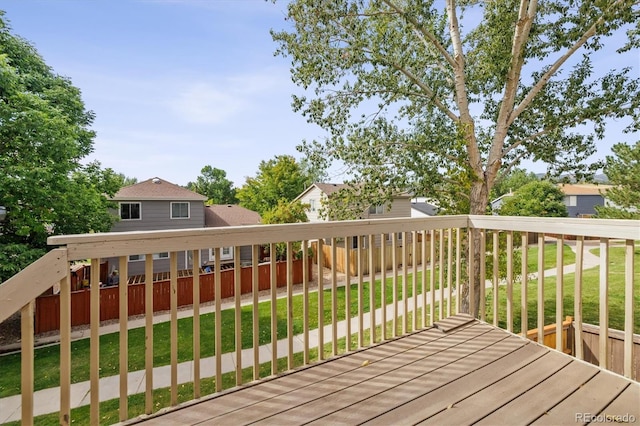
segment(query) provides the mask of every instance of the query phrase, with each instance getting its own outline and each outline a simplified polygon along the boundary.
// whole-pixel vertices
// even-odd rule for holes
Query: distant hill
[[[609,183],[609,181],[606,175],[602,174],[596,174],[593,179],[593,183],[600,183],[605,184]],[[558,180],[562,181],[566,179],[568,182],[573,183],[577,183],[574,178],[570,175],[562,175],[558,178]],[[545,173],[537,173],[536,175],[538,179],[541,179],[545,177]]]

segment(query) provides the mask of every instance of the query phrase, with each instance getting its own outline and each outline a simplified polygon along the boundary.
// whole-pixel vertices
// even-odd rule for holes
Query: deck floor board
[[[577,424],[575,413],[590,410],[611,415],[633,414],[639,420],[640,384],[610,373],[482,322],[460,316],[447,319],[433,327],[354,352],[229,390],[163,414],[140,420],[151,425],[198,425],[247,424],[278,425],[318,423],[323,424],[468,424],[476,422],[491,424],[527,424],[533,422],[541,424]]]

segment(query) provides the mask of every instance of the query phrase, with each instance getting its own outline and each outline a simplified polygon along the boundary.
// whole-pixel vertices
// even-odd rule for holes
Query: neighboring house
[[[309,222],[328,222],[327,213],[323,211],[327,199],[334,193],[348,186],[345,184],[321,183],[314,183],[302,192],[294,201],[299,201],[303,204],[309,205],[306,211]],[[390,206],[382,205],[375,205],[371,206],[362,213],[360,219],[388,218],[411,217],[411,199],[409,194],[394,197]]]
[[[323,206],[330,195],[348,186],[344,184],[322,183],[314,183],[302,192],[294,201],[298,201],[309,206],[306,210],[307,217],[310,223],[329,221],[323,213]]]
[[[348,186],[345,184],[323,183],[314,183],[302,192],[294,201],[298,201],[309,206],[306,211],[309,222],[324,222],[329,221],[327,212],[322,210],[326,209],[325,204],[328,198],[334,193]],[[390,206],[384,205],[373,205],[360,214],[360,219],[396,218],[405,217],[411,217],[411,198],[409,194],[403,194],[393,198]],[[354,239],[353,246],[357,247],[357,239]],[[400,240],[401,235],[397,236]],[[389,242],[390,236],[387,236]],[[379,244],[378,240],[375,245]]]
[[[237,226],[253,225],[261,224],[261,218],[258,213],[247,209],[238,205],[210,205],[205,207],[205,227],[212,227]],[[241,263],[251,262],[252,258],[252,246],[242,246],[240,249],[240,257]],[[221,262],[231,262],[234,258],[234,247],[223,247],[220,254]],[[206,261],[207,263],[215,260],[213,248],[208,251]]]
[[[605,205],[606,201],[605,193],[613,185],[597,184],[558,184],[565,195],[564,202],[567,207],[569,217],[591,217],[596,214],[595,207]]]
[[[241,207],[232,205],[219,205],[205,206],[206,197],[157,177],[136,184],[121,188],[111,199],[119,204],[116,213],[120,219],[112,226],[112,232],[181,229],[259,224],[260,220],[259,214]],[[129,256],[128,269],[128,276],[144,274],[144,254]],[[154,263],[154,272],[164,272],[169,270],[169,253],[153,253]],[[194,261],[192,251],[178,253],[178,269],[192,269]],[[201,250],[200,257],[197,261],[199,265],[205,265],[214,260],[213,250]],[[233,261],[234,247],[223,247],[221,251],[221,261]],[[251,260],[251,247],[241,249],[241,259]],[[118,258],[109,259],[109,274],[118,268]]]
[[[411,200],[411,218],[420,217],[429,217],[438,215],[439,208],[438,206],[425,197],[416,197]]]
[[[206,197],[157,177],[139,183],[121,188],[114,196],[112,200],[118,203],[118,212],[119,220],[112,226],[112,232],[201,228],[205,227],[205,211],[204,204]],[[144,274],[144,266],[145,254],[129,255],[128,275]],[[169,252],[153,253],[154,263],[154,271],[169,271]],[[187,269],[193,266],[192,252],[180,252],[178,258],[178,269]],[[118,263],[117,259],[109,259],[110,272],[117,268]]]
[[[497,198],[491,201],[490,202],[491,211],[493,215],[498,215],[499,211],[503,204],[506,198],[512,197],[513,193],[514,192],[511,192],[504,194]]]
[[[557,184],[564,194],[564,203],[567,207],[568,213],[568,217],[593,217],[596,213],[595,206],[605,205],[607,202],[605,195],[606,191],[613,185],[599,184]],[[500,208],[506,198],[511,197],[514,193],[508,193],[490,202],[493,215],[498,214]]]

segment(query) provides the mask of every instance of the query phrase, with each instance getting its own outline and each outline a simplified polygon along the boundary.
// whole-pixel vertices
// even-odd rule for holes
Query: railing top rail
[[[62,248],[58,248],[50,251],[42,257],[0,285],[0,323],[12,315],[28,303],[36,298],[41,294],[63,278],[69,274],[69,265],[67,261],[66,249]]]
[[[342,237],[362,235],[462,227],[467,227],[468,221],[466,215],[417,218],[403,218],[342,221],[270,225],[260,225],[154,231],[99,233],[49,237],[48,241],[49,245],[67,245],[69,260],[77,260],[91,258],[102,258],[134,254],[143,254],[153,252],[178,251],[219,247],[272,243],[290,241],[311,240],[321,238]]]
[[[623,239],[640,240],[640,220],[591,219],[583,218],[551,218],[529,217],[499,216],[491,216],[469,215],[469,226],[473,228],[492,229],[508,231],[531,232],[536,233],[559,234],[602,238]]]

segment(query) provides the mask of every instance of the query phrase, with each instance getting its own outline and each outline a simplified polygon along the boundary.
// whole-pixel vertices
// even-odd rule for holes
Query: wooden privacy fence
[[[371,248],[355,248],[349,250],[349,272],[351,276],[357,276],[359,271],[358,266],[358,256],[361,256],[361,267],[363,275],[369,274],[369,256]],[[398,266],[403,264],[403,246],[395,246],[385,245],[385,270],[389,270],[393,268],[394,259],[393,252],[395,250],[395,259]],[[412,266],[415,258],[417,265],[421,264],[422,254],[422,246],[420,242],[416,246],[416,251],[414,254],[414,245],[409,243],[407,247],[407,266]],[[344,244],[336,245],[336,271],[344,274],[346,270],[346,261]],[[330,244],[323,244],[323,267],[332,269],[332,249]],[[373,250],[375,272],[381,272],[381,247],[374,247]],[[312,242],[313,253],[317,253],[317,242]]]
[[[619,374],[624,374],[624,332],[618,330],[608,329],[608,342],[607,346],[609,359],[609,364],[607,369]],[[600,365],[599,346],[600,334],[600,330],[599,326],[583,323],[582,328],[582,337],[584,356],[584,360],[596,365]],[[634,333],[633,338],[633,364],[632,368],[633,374],[632,378],[636,380],[640,380],[640,335]]]
[[[60,329],[60,300],[59,295],[48,295],[36,298],[35,319],[35,333],[41,333]],[[90,324],[90,288],[87,289],[71,293],[71,325],[75,326]],[[119,286],[100,288],[100,321],[119,319]],[[129,285],[127,289],[128,301],[127,300],[128,316],[145,314],[145,283]],[[153,312],[170,310],[170,280],[154,282],[153,289]],[[178,306],[187,306],[193,304],[193,276],[178,277]],[[200,274],[200,299],[201,303],[209,302],[215,299],[214,273]],[[234,269],[221,270],[221,298],[234,297]],[[263,264],[258,266],[258,273],[259,291],[271,289],[270,276],[270,264]],[[241,294],[251,293],[252,289],[252,266],[241,268]],[[276,282],[278,287],[284,287],[287,283],[287,262],[277,262],[276,267]],[[292,270],[293,284],[298,284],[303,282],[302,260],[294,260]],[[312,278],[312,260],[309,258],[309,274]]]

